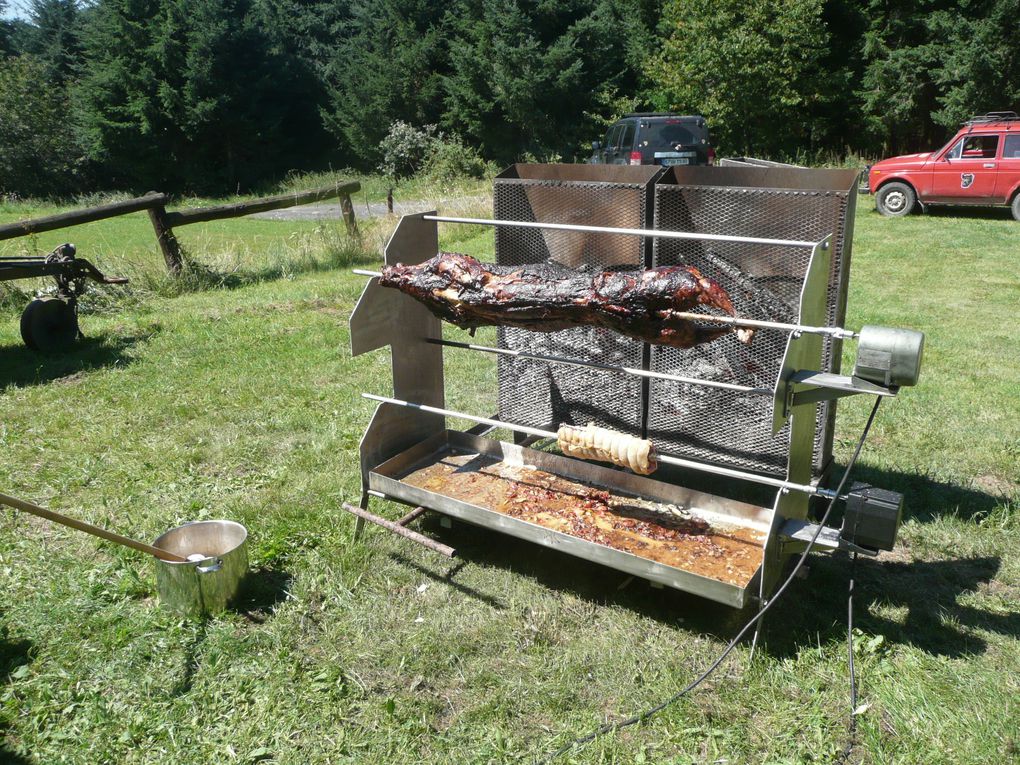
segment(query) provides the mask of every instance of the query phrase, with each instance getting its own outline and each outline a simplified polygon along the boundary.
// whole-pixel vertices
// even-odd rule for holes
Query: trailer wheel
[[[20,328],[23,340],[29,348],[45,352],[63,350],[70,346],[79,337],[79,329],[75,305],[73,301],[51,296],[35,299],[30,303],[21,316]]]
[[[915,208],[916,196],[912,188],[905,183],[897,182],[891,182],[880,188],[876,196],[876,207],[883,216],[897,217],[907,215]]]

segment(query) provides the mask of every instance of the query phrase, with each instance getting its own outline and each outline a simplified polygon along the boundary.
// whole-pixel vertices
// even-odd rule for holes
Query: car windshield
[[[641,126],[640,141],[643,146],[660,147],[672,147],[679,144],[686,145],[700,144],[703,137],[703,130],[694,123],[677,120],[663,120],[643,122]]]

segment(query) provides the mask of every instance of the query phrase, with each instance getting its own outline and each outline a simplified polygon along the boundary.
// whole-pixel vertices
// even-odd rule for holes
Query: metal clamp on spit
[[[387,248],[382,272],[355,271],[371,278],[351,318],[352,349],[355,355],[389,345],[392,350],[394,396],[362,395],[380,403],[361,443],[363,493],[357,529],[360,533],[370,495],[425,508],[611,566],[627,573],[741,608],[752,594],[767,598],[790,554],[811,540],[822,547],[870,551],[892,547],[898,526],[903,497],[869,487],[851,488],[843,530],[821,529],[807,520],[810,497],[837,498],[814,478],[811,462],[818,402],[856,394],[889,396],[918,380],[924,335],[906,330],[865,327],[858,333],[826,324],[826,300],[832,253],[830,238],[814,242],[703,234],[652,229],[455,218],[423,214],[403,217]],[[773,396],[773,431],[790,428],[787,473],[780,477],[715,461],[676,456],[641,432],[624,432],[595,423],[550,422],[542,427],[449,409],[444,405],[443,347],[701,388],[707,396]],[[482,263],[468,256],[438,252],[437,222],[552,229],[594,235],[626,235],[721,242],[739,246],[810,248],[795,322],[739,316],[724,285],[690,265],[640,269],[578,270],[547,263],[511,267]],[[545,333],[586,328],[604,328],[652,347],[693,349],[733,336],[741,345],[753,344],[755,332],[786,332],[786,349],[773,386],[751,385],[549,353],[539,348],[495,347],[443,339],[441,320],[469,331],[481,326],[511,327]],[[672,473],[663,480],[649,477],[660,465],[776,489],[771,506],[742,502],[682,485]],[[564,456],[483,437],[486,430],[449,431],[447,417],[555,442]],[[859,356],[851,377],[821,371],[822,342],[857,339]],[[410,537],[401,523],[383,522],[386,527]]]

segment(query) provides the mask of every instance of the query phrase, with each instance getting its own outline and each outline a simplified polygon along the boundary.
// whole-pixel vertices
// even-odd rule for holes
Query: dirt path
[[[491,195],[478,195],[434,200],[394,201],[394,215],[401,215],[432,210],[449,211],[480,205],[491,205]],[[254,214],[249,217],[274,220],[339,220],[341,215],[339,202],[323,202]],[[359,219],[382,217],[388,214],[385,203],[380,202],[367,204],[353,200],[355,215]]]

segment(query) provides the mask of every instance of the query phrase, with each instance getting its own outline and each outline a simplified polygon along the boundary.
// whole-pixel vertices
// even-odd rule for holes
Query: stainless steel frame
[[[738,607],[754,596],[768,598],[795,543],[788,535],[806,533],[809,496],[833,497],[815,482],[812,464],[817,428],[816,403],[855,393],[891,395],[895,392],[824,371],[823,356],[830,341],[854,336],[829,320],[832,259],[831,237],[813,242],[779,239],[782,246],[810,247],[810,255],[795,314],[788,322],[775,322],[788,336],[780,370],[771,389],[773,428],[789,427],[789,452],[784,476],[767,475],[707,462],[674,457],[665,461],[695,470],[775,487],[773,505],[761,507],[598,465],[445,429],[445,416],[463,416],[444,407],[442,359],[443,347],[536,359],[553,365],[586,367],[593,371],[627,375],[668,380],[671,375],[628,364],[586,360],[525,348],[489,347],[443,340],[439,323],[422,305],[394,290],[383,290],[373,274],[351,318],[351,339],[354,356],[390,344],[393,357],[393,397],[369,396],[381,401],[361,441],[362,508],[372,495],[420,506],[595,561],[644,578]],[[412,466],[441,449],[458,449],[535,465],[561,476],[665,502],[681,502],[706,517],[767,531],[761,566],[752,583],[743,588],[674,568],[406,484],[399,479]],[[552,229],[596,235],[659,237],[667,232],[545,222],[447,218],[427,213],[403,217],[385,251],[386,263],[420,263],[438,252],[437,222],[444,221],[511,227]],[[467,417],[478,422],[542,437],[554,436],[546,423],[515,421],[503,417]],[[675,375],[689,384],[739,388],[738,394],[762,396],[768,389]],[[743,246],[745,237],[715,235],[713,239]],[[542,186],[542,195],[556,191]]]

